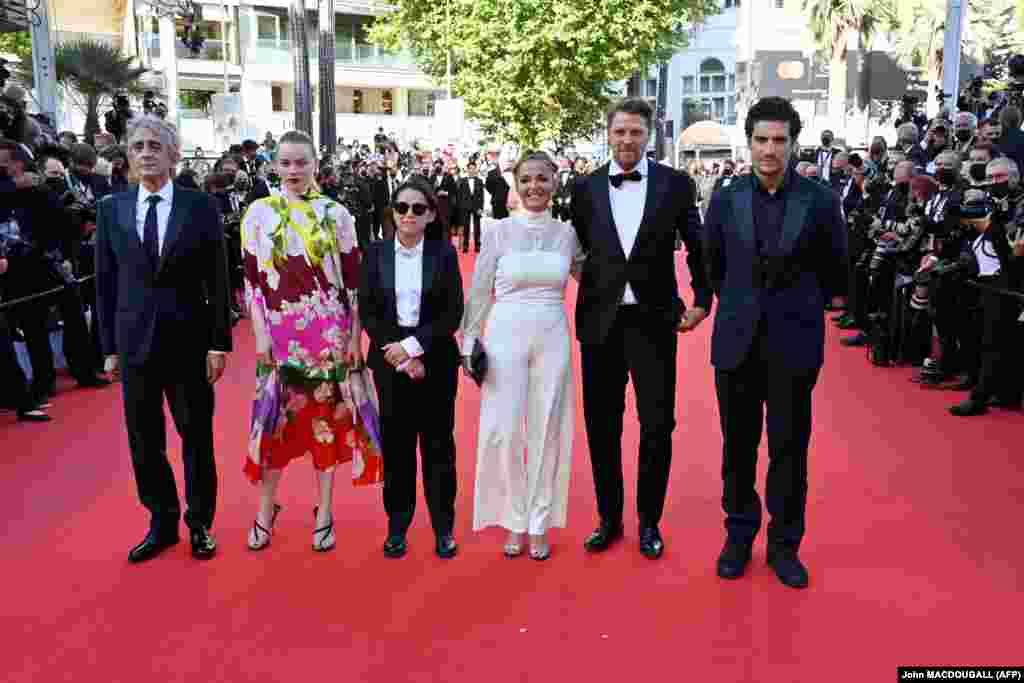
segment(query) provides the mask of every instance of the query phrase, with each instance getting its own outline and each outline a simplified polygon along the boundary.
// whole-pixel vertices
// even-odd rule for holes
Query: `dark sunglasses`
[[[393,205],[394,211],[400,215],[405,215],[411,209],[414,216],[422,216],[429,210],[429,206],[427,204],[417,203],[410,204],[405,202],[398,202]]]

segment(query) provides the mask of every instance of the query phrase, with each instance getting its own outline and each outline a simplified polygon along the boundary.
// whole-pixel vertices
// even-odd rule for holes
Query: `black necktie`
[[[643,176],[636,169],[634,171],[627,173],[609,175],[609,180],[612,186],[616,188],[620,187],[625,180],[640,182]]]
[[[152,195],[146,199],[150,205],[147,211],[145,220],[143,245],[146,253],[150,260],[155,271],[159,266],[159,245],[157,211],[156,207],[162,198],[158,195]]]

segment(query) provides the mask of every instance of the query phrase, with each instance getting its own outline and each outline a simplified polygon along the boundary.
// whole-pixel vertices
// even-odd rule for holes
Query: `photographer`
[[[920,135],[918,127],[913,122],[907,122],[899,126],[897,130],[897,144],[896,149],[904,153],[907,159],[923,169],[927,165],[928,161],[924,148],[920,145]]]
[[[110,384],[97,374],[96,361],[98,354],[91,341],[78,288],[66,254],[61,250],[67,248],[69,221],[62,211],[58,197],[43,184],[39,175],[25,171],[32,159],[21,145],[9,140],[0,140],[0,224],[6,240],[9,265],[5,290],[9,299],[17,299],[60,287],[60,291],[48,297],[19,304],[10,310],[11,322],[23,331],[33,369],[32,394],[39,403],[55,394],[56,373],[49,335],[49,307],[56,304],[64,323],[63,348],[69,370],[80,386],[89,387]]]
[[[233,323],[237,323],[242,318],[242,308],[241,304],[244,285],[244,277],[242,257],[241,221],[245,211],[244,196],[234,190],[235,176],[227,172],[213,172],[204,179],[204,191],[213,197],[218,208],[224,233],[227,255],[229,276],[232,294],[230,302]]]
[[[966,111],[962,111],[956,114],[954,125],[954,133],[955,141],[953,146],[955,151],[960,154],[962,160],[966,161],[975,144],[978,124],[978,119],[973,113]]]
[[[110,189],[112,193],[120,193],[128,190],[131,184],[129,177],[129,172],[130,168],[126,150],[123,146],[117,145],[111,145],[99,152],[100,158],[106,159],[111,165]]]
[[[1019,352],[1021,340],[1018,320],[1021,310],[1020,301],[994,290],[1020,287],[1013,276],[1021,258],[1013,253],[1014,245],[1024,242],[1024,194],[1021,190],[1019,170],[1013,161],[999,158],[988,166],[992,193],[977,199],[977,208],[972,212],[964,210],[964,219],[977,231],[970,247],[977,271],[977,282],[984,286],[979,293],[979,304],[970,330],[974,335],[971,346],[975,351],[976,383],[967,399],[949,409],[952,415],[971,416],[984,414],[991,405],[1012,409],[1020,409],[1022,393]]]
[[[847,315],[839,323],[840,329],[858,329],[864,331],[868,329],[866,296],[867,292],[867,273],[864,261],[865,254],[869,259],[873,246],[869,231],[881,203],[878,188],[874,194],[868,192],[869,184],[874,183],[878,171],[873,164],[855,153],[848,156],[849,177],[839,192],[847,221],[849,250]],[[866,338],[861,334],[844,341],[848,345],[861,345]]]

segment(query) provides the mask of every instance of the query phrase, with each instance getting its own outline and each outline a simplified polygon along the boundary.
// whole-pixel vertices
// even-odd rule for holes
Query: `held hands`
[[[396,368],[406,361],[411,359],[400,343],[394,342],[381,347],[385,356],[385,360],[391,365]]]
[[[222,353],[208,352],[207,359],[207,380],[212,385],[216,383],[222,376],[226,365],[226,355]]]
[[[685,311],[684,315],[682,320],[677,328],[677,332],[682,333],[686,333],[693,330],[707,317],[708,313],[704,308],[698,307],[694,307]]]

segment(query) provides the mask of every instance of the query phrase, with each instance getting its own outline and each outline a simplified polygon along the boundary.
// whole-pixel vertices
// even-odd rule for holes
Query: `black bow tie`
[[[612,186],[616,188],[620,187],[625,180],[640,182],[643,177],[639,171],[635,170],[634,171],[627,173],[609,175],[609,180]]]

